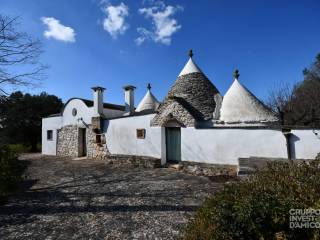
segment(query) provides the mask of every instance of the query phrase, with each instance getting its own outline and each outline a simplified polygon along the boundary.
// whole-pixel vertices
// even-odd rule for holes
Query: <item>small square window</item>
[[[53,140],[53,131],[52,130],[48,130],[47,133],[47,140]]]
[[[144,129],[137,129],[136,134],[138,139],[145,139],[146,130]]]

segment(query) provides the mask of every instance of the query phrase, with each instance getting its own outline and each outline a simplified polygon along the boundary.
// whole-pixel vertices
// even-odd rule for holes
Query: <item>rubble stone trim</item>
[[[159,112],[151,121],[151,126],[165,126],[166,123],[171,120],[176,120],[180,123],[182,123],[184,127],[194,127],[196,122],[195,119],[187,109],[186,109],[179,103],[173,99],[168,99],[164,104],[160,106],[160,108]]]
[[[215,164],[206,163],[192,162],[186,161],[182,161],[176,164],[168,164],[169,167],[172,167],[180,171],[190,174],[198,176],[205,176],[209,177],[216,176],[231,176],[233,177],[237,176],[238,170],[238,165]]]
[[[57,130],[57,155],[60,156],[65,156],[78,157],[79,155],[79,130],[78,126],[74,125],[63,126],[62,128]]]
[[[105,156],[105,159],[106,163],[111,165],[115,167],[125,167],[144,168],[160,168],[161,166],[161,159],[145,156],[126,155],[114,154],[109,154]]]
[[[57,150],[57,156],[64,156],[77,157],[81,155],[81,151],[82,145],[81,139],[79,137],[80,128],[76,125],[68,125],[58,129]],[[87,157],[96,159],[100,160],[104,159],[107,154],[109,154],[106,143],[102,144],[96,143],[96,134],[93,130],[92,124],[87,126],[86,131],[86,145]]]
[[[87,153],[87,157],[99,160],[102,160],[106,158],[106,157],[109,153],[106,142],[102,144],[103,143],[96,143],[96,135],[98,135],[94,132],[93,127],[92,125],[89,125],[86,132]],[[108,139],[105,140],[108,141]]]

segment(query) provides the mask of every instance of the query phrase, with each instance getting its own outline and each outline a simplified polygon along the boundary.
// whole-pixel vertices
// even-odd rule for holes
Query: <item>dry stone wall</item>
[[[159,113],[153,118],[151,122],[151,126],[163,126],[169,121],[173,119],[175,119],[184,126],[187,127],[194,127],[195,125],[195,118],[179,103],[173,99],[168,99],[160,108]]]
[[[60,156],[68,156],[77,157],[79,153],[79,131],[77,126],[69,125],[57,130],[57,155]]]
[[[109,153],[106,143],[96,143],[96,134],[93,130],[92,126],[90,125],[87,129],[86,139],[87,145],[87,157],[101,160],[106,159],[106,157]]]
[[[81,152],[82,142],[79,135],[80,133],[79,127],[76,125],[68,125],[58,130],[57,151],[57,155],[61,156],[65,156],[78,157]],[[96,143],[96,134],[93,130],[90,124],[86,129],[86,145],[87,157],[91,158],[100,159],[100,160],[105,159],[108,152],[106,144]]]

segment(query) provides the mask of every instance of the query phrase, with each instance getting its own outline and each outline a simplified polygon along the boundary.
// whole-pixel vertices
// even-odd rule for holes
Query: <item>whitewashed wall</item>
[[[62,124],[62,117],[58,116],[59,117],[54,117],[46,118],[42,119],[42,154],[51,155],[56,155],[57,132],[57,129],[61,128]],[[53,132],[53,139],[51,140],[47,140],[47,132],[48,130],[52,130]]]
[[[81,117],[86,124],[91,124],[91,119],[93,115],[93,107],[88,107],[82,100],[78,99],[73,99],[66,105],[64,110],[63,113],[63,126],[70,125],[78,125],[82,127],[84,127],[81,120],[80,122],[79,119]],[[108,109],[104,108],[103,113],[106,117],[110,118],[117,117],[121,116],[124,112],[125,111],[121,111],[112,109]],[[77,109],[77,115],[75,116],[72,115],[72,111],[74,108]]]
[[[63,126],[70,125],[80,125],[83,123],[77,119],[82,118],[85,123],[87,124],[91,124],[91,119],[93,115],[93,107],[87,107],[87,106],[82,100],[78,99],[72,99],[65,107],[63,113]],[[77,115],[75,116],[72,115],[72,111],[74,108],[77,109]],[[80,126],[83,127],[85,126]]]
[[[122,118],[106,121],[105,122],[105,131],[107,142],[107,146],[111,154],[123,154],[144,156],[148,156],[152,157],[161,158],[161,153],[163,149],[161,147],[161,127],[150,127],[150,120],[154,117],[154,113],[149,115],[139,116]],[[146,139],[138,139],[136,135],[136,129],[146,129]]]
[[[292,157],[296,159],[314,159],[320,151],[320,130],[292,130],[291,132],[292,134],[291,139]]]
[[[211,163],[218,164],[228,164],[237,165],[240,157],[244,158],[253,156],[258,157],[283,158],[287,158],[287,151],[286,140],[283,134],[280,130],[264,129],[209,129],[181,128],[181,157],[183,161],[190,161]],[[108,149],[113,154],[123,154],[147,156],[157,157],[162,159],[162,163],[165,163],[166,154],[165,139],[165,129],[158,127],[150,127],[150,121],[155,115],[151,115],[123,118],[105,121],[106,129],[105,128]],[[315,135],[311,130],[292,130],[293,135],[291,143],[292,153],[293,158],[302,159],[313,159],[320,151],[320,137]],[[139,128],[146,128],[146,139],[137,139],[135,131]]]
[[[286,141],[281,131],[265,129],[205,129],[183,128],[181,130],[181,136],[182,160],[187,161],[194,161],[210,163],[225,164],[238,164],[238,157],[244,157],[256,156],[263,157],[274,157],[287,158]]]

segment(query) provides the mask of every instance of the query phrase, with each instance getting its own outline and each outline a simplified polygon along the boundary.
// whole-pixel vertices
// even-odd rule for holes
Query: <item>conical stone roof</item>
[[[221,97],[220,93],[217,89],[211,82],[194,62],[190,54],[190,58],[186,64],[168,93],[164,101],[159,108],[159,112],[158,115],[162,115],[162,114],[168,106],[167,102],[169,102],[173,99],[179,99],[179,101],[183,103],[183,107],[189,111],[195,118],[196,121],[203,121],[211,119],[214,117],[214,114],[217,107],[217,102],[220,103]],[[157,119],[156,115],[154,123]]]
[[[238,122],[273,122],[278,121],[277,115],[270,110],[256,97],[245,87],[239,82],[237,76],[232,85],[224,96],[220,112],[220,120],[227,123]]]
[[[148,89],[146,94],[139,104],[136,109],[136,112],[148,111],[153,112],[158,108],[159,104],[160,104],[156,98],[152,93],[150,84],[148,84]]]

